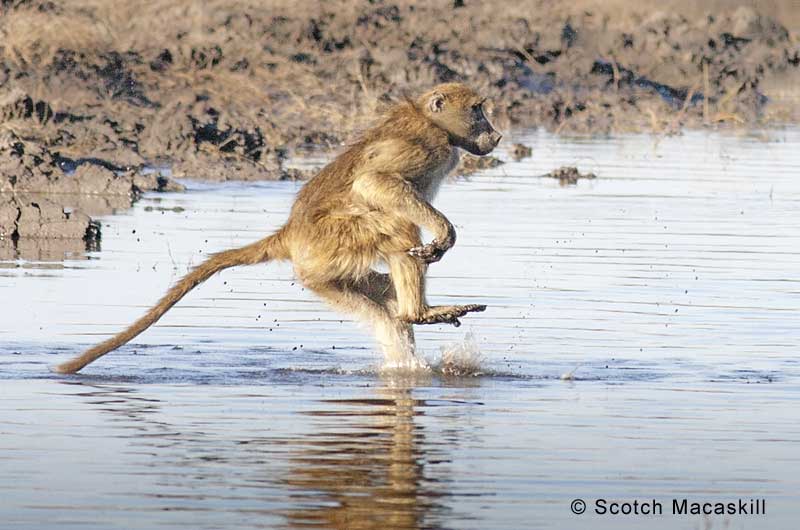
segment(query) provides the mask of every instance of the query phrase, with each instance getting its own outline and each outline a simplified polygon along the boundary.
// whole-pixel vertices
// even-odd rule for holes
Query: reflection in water
[[[309,412],[320,431],[295,441],[291,470],[285,481],[298,508],[287,513],[291,528],[317,527],[343,529],[423,529],[426,513],[443,508],[436,503],[436,497],[442,495],[441,489],[434,490],[422,478],[427,457],[424,453],[425,431],[413,421],[426,405],[424,401],[414,400],[408,388],[381,388],[374,399],[328,400],[322,402],[325,407]]]
[[[109,426],[130,444],[122,457],[148,455],[143,468],[133,465],[136,475],[153,477],[162,492],[144,495],[166,503],[162,510],[209,511],[208,502],[221,501],[219,516],[254,514],[276,517],[276,523],[287,528],[386,529],[440,528],[436,522],[449,510],[437,500],[449,494],[444,489],[449,481],[438,466],[450,462],[447,455],[461,435],[459,428],[445,428],[442,446],[426,440],[425,428],[416,421],[431,407],[452,404],[446,401],[431,403],[413,397],[410,385],[397,383],[375,389],[370,396],[312,400],[290,428],[277,427],[271,405],[259,412],[259,417],[231,426],[230,419],[206,409],[201,423],[169,409],[185,406],[142,396],[144,387],[64,382],[82,388],[76,394],[95,409],[114,417]],[[426,468],[436,467],[435,477],[425,475]],[[257,396],[250,394],[239,396],[252,402]],[[241,504],[244,498],[254,503],[246,506]]]
[[[81,389],[73,395],[84,399],[86,403],[105,413],[110,413],[115,421],[126,421],[125,429],[134,430],[149,437],[157,437],[159,432],[163,434],[175,432],[168,425],[153,418],[153,414],[159,412],[162,404],[160,400],[146,397],[136,388],[121,385],[94,384],[67,380],[59,383]]]
[[[86,251],[100,251],[100,241],[88,242],[82,239],[39,239],[23,238],[16,241],[9,239],[0,240],[0,268],[13,268],[19,265],[15,261],[19,260],[36,263],[35,268],[40,269],[50,268],[57,269],[64,268],[63,260],[67,259],[74,260],[86,258]],[[43,266],[41,262],[53,262]],[[19,266],[25,267],[26,263]],[[12,263],[3,263],[5,261]]]
[[[86,241],[79,237],[48,238],[28,237],[15,238],[7,237],[0,240],[0,268],[10,268],[17,265],[13,263],[1,263],[5,261],[12,262],[19,260],[30,262],[58,262],[68,259],[72,260],[84,258],[87,251],[100,251],[99,241],[93,239]],[[126,195],[49,194],[36,193],[19,193],[13,196],[16,202],[27,204],[33,203],[55,205],[58,212],[66,212],[79,211],[93,218],[111,215],[130,208],[132,204],[132,198]],[[36,226],[60,223],[51,219],[31,221]],[[13,203],[2,200],[12,196],[4,195],[0,197],[0,204],[7,208],[11,207]],[[16,211],[10,211],[7,215],[17,216]],[[36,228],[28,228],[29,232],[36,232]],[[0,214],[4,213],[0,207]],[[63,233],[72,233],[70,230]]]

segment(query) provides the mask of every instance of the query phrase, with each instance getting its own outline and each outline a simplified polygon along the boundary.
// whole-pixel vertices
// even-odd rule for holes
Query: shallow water
[[[383,376],[368,333],[331,311],[294,283],[289,265],[273,264],[225,271],[197,289],[145,334],[73,377],[53,376],[46,369],[131,322],[175,280],[210,252],[255,240],[280,225],[299,186],[294,183],[194,185],[184,194],[150,194],[125,214],[104,218],[102,249],[88,254],[71,249],[65,261],[1,261],[0,279],[0,528],[625,528],[794,528],[797,514],[799,421],[800,211],[800,130],[738,136],[693,133],[657,141],[647,136],[571,140],[534,133],[513,138],[533,146],[533,157],[445,185],[436,203],[458,227],[459,244],[430,270],[429,299],[437,303],[486,302],[487,312],[465,317],[463,327],[418,327],[418,343],[433,362],[453,343],[480,360],[481,377]],[[672,498],[702,502],[765,498],[767,515],[670,516]],[[597,498],[622,501],[658,499],[664,506],[663,516],[594,514]],[[599,176],[568,187],[539,176],[566,163]],[[585,515],[572,514],[569,504],[579,497],[589,505]]]

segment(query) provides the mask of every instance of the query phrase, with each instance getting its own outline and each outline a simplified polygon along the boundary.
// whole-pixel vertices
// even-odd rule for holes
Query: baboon
[[[291,260],[298,280],[334,307],[371,324],[388,361],[403,365],[416,362],[412,324],[459,323],[459,318],[470,312],[485,310],[485,304],[428,306],[425,295],[425,275],[428,265],[441,259],[456,241],[456,231],[448,219],[430,204],[442,181],[458,163],[460,148],[478,156],[490,153],[502,138],[483,113],[485,98],[461,83],[448,83],[439,85],[415,100],[408,98],[390,107],[381,121],[325,167],[299,191],[287,222],[276,233],[246,246],[214,254],[174,285],[152,309],[121,333],[87,350],[81,355],[54,368],[59,373],[73,373],[139,335],[196,286],[223,269],[239,265],[250,265],[275,260]],[[435,238],[428,244],[421,243],[421,228],[429,230]],[[389,274],[378,273],[372,268],[381,261],[388,265]]]

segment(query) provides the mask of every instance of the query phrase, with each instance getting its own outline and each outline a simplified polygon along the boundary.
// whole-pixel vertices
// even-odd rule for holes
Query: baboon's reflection
[[[334,400],[322,402],[332,405],[328,408],[309,412],[315,419],[316,432],[298,441],[298,448],[291,460],[291,470],[286,482],[290,488],[294,506],[303,506],[287,513],[290,528],[320,527],[353,530],[378,528],[385,529],[414,529],[431,527],[429,520],[426,524],[426,514],[443,509],[436,501],[443,492],[427,488],[422,474],[429,459],[424,455],[425,430],[414,419],[424,413],[425,403],[412,398],[410,388],[378,388],[374,399]]]
[[[267,408],[257,421],[246,412],[239,421],[234,417],[219,417],[219,407],[202,415],[184,416],[186,401],[172,402],[142,395],[147,387],[73,382],[90,405],[111,416],[131,441],[134,455],[149,454],[140,473],[157,474],[159,484],[171,487],[170,508],[190,510],[182,502],[207,496],[219,499],[230,495],[240,503],[244,498],[271,507],[262,514],[283,517],[287,528],[398,529],[436,528],[445,507],[438,501],[445,493],[440,471],[425,473],[426,467],[448,462],[445,448],[438,452],[436,442],[426,441],[425,427],[418,420],[433,404],[412,398],[412,386],[390,386],[359,393],[363,399],[322,399],[312,403],[312,410],[292,413],[305,416],[282,424],[293,431],[300,424],[302,432],[289,437],[277,426]],[[460,438],[461,431],[446,429],[441,443],[449,445]],[[230,399],[253,399],[261,396],[243,394]],[[226,484],[223,491],[215,486],[221,479]],[[158,496],[161,492],[153,491],[148,494]],[[167,415],[161,409],[172,409]],[[264,490],[255,492],[253,486]]]

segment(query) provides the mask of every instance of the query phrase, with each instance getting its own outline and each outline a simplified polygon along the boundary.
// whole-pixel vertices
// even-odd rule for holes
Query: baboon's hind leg
[[[418,260],[405,254],[395,254],[389,261],[391,272],[392,282],[396,291],[397,303],[397,313],[399,318],[411,324],[425,324],[448,323],[458,327],[460,323],[459,318],[470,312],[479,312],[486,309],[485,305],[478,304],[429,306],[426,301],[425,294],[425,277],[426,265]]]
[[[470,312],[481,312],[485,310],[487,306],[480,304],[468,304],[466,305],[452,305],[430,306],[423,315],[411,321],[412,324],[426,324],[447,323],[452,324],[458,328],[461,324],[459,318]]]
[[[386,274],[372,273],[365,278],[355,282],[347,282],[339,281],[307,286],[335,309],[354,316],[363,322],[371,326],[388,362],[404,366],[409,365],[418,366],[422,364],[416,359],[414,337],[412,325],[395,317],[393,309],[394,299],[394,292]]]

